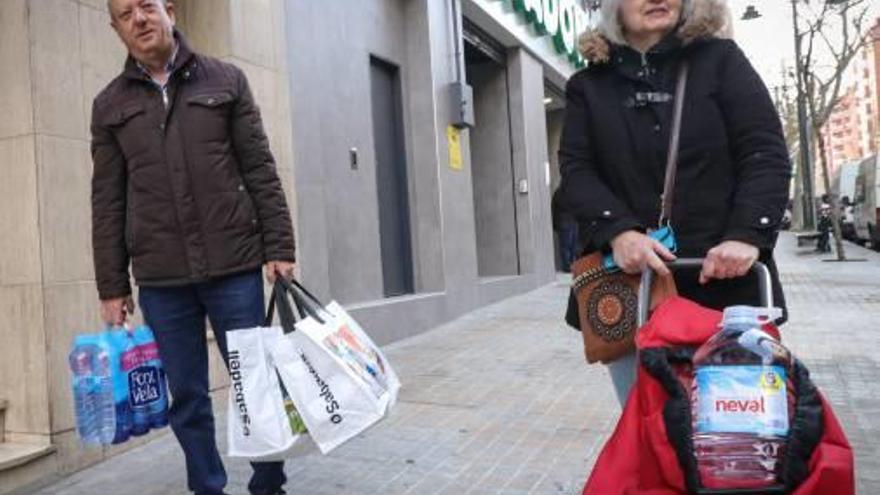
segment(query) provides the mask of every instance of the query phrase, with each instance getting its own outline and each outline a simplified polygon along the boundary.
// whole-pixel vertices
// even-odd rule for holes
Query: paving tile
[[[563,278],[559,282],[474,312],[427,333],[388,346],[387,351],[405,386],[392,416],[326,457],[316,453],[288,461],[288,493],[314,495],[439,494],[578,495],[598,454],[616,424],[619,411],[605,368],[584,365],[579,334],[566,328],[561,320],[567,290]],[[856,451],[859,494],[880,493],[880,379],[880,362],[873,352],[880,347],[880,255],[851,245],[850,256],[870,259],[865,263],[826,263],[821,256],[797,250],[792,234],[781,235],[777,256],[792,319],[783,329],[783,341],[804,361],[837,413]],[[182,457],[172,436],[167,436],[74,475],[40,491],[36,495],[73,495],[99,493],[126,493],[133,484],[145,495],[174,495],[186,493]],[[227,460],[231,494],[245,494],[249,468],[245,460]],[[218,445],[225,445],[223,411],[218,411]]]

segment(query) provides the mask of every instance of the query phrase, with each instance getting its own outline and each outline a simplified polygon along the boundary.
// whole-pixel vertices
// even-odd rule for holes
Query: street
[[[288,461],[289,494],[578,494],[619,412],[605,368],[584,364],[579,334],[565,327],[562,319],[567,293],[566,279],[561,276],[557,283],[476,311],[426,333],[388,346],[388,354],[404,384],[399,402],[391,417],[326,457],[315,453]],[[848,255],[869,261],[844,263],[822,261],[832,257],[796,247],[793,233],[783,233],[776,251],[792,320],[783,328],[783,340],[811,370],[813,378],[831,401],[856,451],[858,494],[880,493],[880,442],[880,368],[873,352],[880,348],[880,289],[880,254],[848,243]],[[146,495],[187,494],[182,455],[171,434],[59,481],[36,493],[40,495],[92,495],[98,493],[136,493]],[[245,494],[250,469],[245,461],[227,459],[230,494]],[[225,421],[218,421],[219,447],[225,451]],[[226,401],[215,401],[215,409],[222,415]]]

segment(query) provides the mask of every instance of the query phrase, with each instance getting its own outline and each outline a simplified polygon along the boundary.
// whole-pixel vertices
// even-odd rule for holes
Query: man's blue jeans
[[[577,223],[572,223],[563,226],[558,232],[559,246],[562,268],[564,272],[570,272],[572,263],[576,260],[577,255],[578,227]]]
[[[170,412],[170,424],[185,454],[189,489],[200,495],[221,495],[228,480],[216,445],[214,420],[209,392],[208,359],[206,332],[206,316],[210,320],[222,358],[227,361],[226,331],[263,325],[265,311],[261,271],[256,271],[230,276],[192,285],[169,287],[140,287],[139,302],[146,321],[154,333],[167,376],[172,397]],[[273,493],[286,482],[282,461],[267,463],[252,463],[254,474],[248,486],[254,494]]]

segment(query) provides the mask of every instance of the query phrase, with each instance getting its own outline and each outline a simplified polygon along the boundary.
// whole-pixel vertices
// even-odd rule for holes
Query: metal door
[[[386,297],[408,294],[414,292],[407,168],[403,131],[402,103],[399,67],[375,58],[371,58],[370,73],[371,78],[372,112],[381,253],[384,293]]]

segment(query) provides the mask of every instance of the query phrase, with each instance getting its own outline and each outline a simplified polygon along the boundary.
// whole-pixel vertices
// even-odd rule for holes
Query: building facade
[[[834,175],[838,168],[845,163],[857,161],[877,152],[880,145],[880,17],[869,31],[865,44],[854,57],[845,75],[845,88],[828,121],[823,128],[822,135],[825,144],[830,173]],[[822,180],[817,180],[817,184],[822,184]]]
[[[342,302],[381,344],[414,335],[473,309],[553,281],[555,272],[549,197],[559,178],[555,158],[561,126],[564,82],[582,63],[575,53],[575,36],[589,21],[582,4],[573,0],[337,0],[176,0],[179,27],[196,50],[236,64],[247,74],[264,120],[296,225],[299,277],[321,297]],[[0,363],[0,494],[24,490],[147,441],[149,437],[112,448],[82,451],[75,436],[67,357],[73,335],[101,329],[91,258],[89,120],[92,97],[121,70],[126,53],[110,26],[105,0],[3,0],[0,4],[0,82],[0,162],[5,173],[0,186],[0,330],[4,358]],[[212,380],[222,400],[226,373],[212,348]]]

